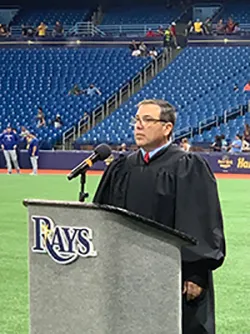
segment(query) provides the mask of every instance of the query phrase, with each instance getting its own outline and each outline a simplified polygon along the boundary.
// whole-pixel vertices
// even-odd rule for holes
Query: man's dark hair
[[[148,100],[144,100],[140,102],[137,106],[138,108],[142,105],[152,104],[160,107],[160,119],[165,122],[169,122],[173,124],[174,127],[176,120],[176,110],[174,106],[167,101],[159,99],[150,99]],[[169,133],[169,138],[170,138],[172,134],[172,130],[170,134]]]

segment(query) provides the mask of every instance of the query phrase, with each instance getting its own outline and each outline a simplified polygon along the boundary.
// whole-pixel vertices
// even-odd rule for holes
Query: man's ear
[[[167,124],[166,122],[164,126],[165,128],[165,136],[168,137],[169,137],[169,136],[173,129],[173,124],[171,122],[167,122]]]

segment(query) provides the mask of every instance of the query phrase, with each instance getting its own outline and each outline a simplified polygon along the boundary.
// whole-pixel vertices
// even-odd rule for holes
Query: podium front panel
[[[170,235],[169,239],[160,231],[116,213],[79,207],[44,205],[28,205],[29,213],[29,250],[30,294],[30,334],[84,334],[181,334],[181,269],[180,246]]]

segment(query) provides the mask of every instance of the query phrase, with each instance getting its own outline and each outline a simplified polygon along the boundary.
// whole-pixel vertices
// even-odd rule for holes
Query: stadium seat
[[[20,11],[14,19],[12,25],[20,25],[24,24],[27,25],[38,26],[42,21],[48,25],[54,25],[56,21],[60,21],[63,25],[73,25],[77,22],[82,22],[88,19],[89,13],[89,9],[73,10],[25,10]]]
[[[151,58],[136,58],[131,56],[130,51],[126,48],[60,48],[56,47],[48,48],[39,48],[35,47],[30,49],[10,48],[0,50],[1,65],[0,80],[0,101],[1,106],[0,121],[2,130],[9,124],[17,128],[22,125],[38,134],[35,120],[38,106],[43,107],[48,127],[39,130],[39,137],[49,142],[47,146],[51,147],[62,137],[62,132],[77,124],[85,112],[91,113],[97,107],[101,105],[150,62]],[[68,92],[76,83],[83,89],[93,83],[101,90],[102,94],[91,97],[85,95],[77,96],[69,96]],[[64,124],[61,130],[53,129],[51,123],[57,113],[61,115]]]
[[[92,143],[104,141],[111,144],[120,144],[128,138],[133,138],[133,130],[130,124],[131,116],[135,115],[136,111],[136,105],[140,100],[154,98],[165,99],[172,103],[177,109],[178,114],[175,132],[176,136],[186,132],[187,128],[198,128],[200,123],[205,124],[215,120],[216,116],[223,117],[225,110],[237,109],[241,105],[247,105],[250,95],[243,92],[243,87],[249,80],[249,76],[250,64],[245,60],[250,58],[250,47],[188,47],[163,71],[159,74],[111,115],[87,134],[78,139],[76,143]],[[235,124],[230,121],[228,126],[233,128],[226,133],[230,138],[235,135],[235,131],[242,131],[242,125],[245,121],[245,117],[238,119]],[[201,140],[208,141],[212,140],[215,135],[222,132],[222,129],[204,132],[204,136],[198,138]],[[236,84],[240,89],[236,91],[233,89]]]
[[[158,5],[150,6],[144,5],[139,7],[134,6],[132,7],[121,7],[113,8],[109,10],[105,13],[102,21],[102,25],[112,25],[135,24],[162,24],[166,25],[177,19],[181,13],[180,9],[176,8],[167,8],[166,6]]]
[[[225,22],[230,17],[235,21],[233,22],[237,22],[241,24],[245,24],[250,23],[250,4],[246,2],[242,3],[238,1],[236,2],[238,3],[226,3],[226,1],[223,5],[223,9],[224,8],[221,14],[220,13],[220,18],[222,18]]]

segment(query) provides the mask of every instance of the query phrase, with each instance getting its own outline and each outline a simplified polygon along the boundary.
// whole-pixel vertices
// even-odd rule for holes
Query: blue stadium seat
[[[113,25],[134,24],[162,24],[166,25],[177,19],[181,13],[180,9],[176,8],[168,8],[162,5],[156,5],[152,6],[145,5],[138,7],[135,6],[131,7],[121,7],[113,8],[106,12],[102,21],[102,25]]]
[[[84,112],[91,113],[94,109],[102,104],[132,78],[150,62],[151,58],[135,58],[131,56],[130,51],[126,48],[56,48],[35,48],[29,49],[12,48],[0,50],[1,67],[0,78],[0,122],[2,131],[10,123],[15,127],[22,125],[26,126],[45,140],[49,141],[46,147],[51,147],[61,138],[62,132],[75,125],[83,116]],[[85,88],[93,82],[101,91],[103,95],[90,97],[85,95],[79,96],[68,96],[68,92],[76,82],[81,88]],[[37,130],[35,119],[38,106],[43,107],[48,127]],[[61,116],[64,123],[61,131],[52,128],[50,124],[58,112]]]
[[[238,3],[227,3],[225,2],[223,6],[224,8],[223,12],[220,14],[220,18],[222,18],[225,22],[230,16],[234,21],[239,23],[242,24],[250,23],[250,4],[246,2],[242,3],[238,1],[236,2]]]
[[[99,134],[103,141],[110,143],[119,144],[129,137],[131,141],[133,137],[133,130],[129,123],[131,116],[135,115],[136,111],[136,105],[141,99],[158,98],[163,98],[169,101],[177,108],[178,114],[175,132],[177,135],[184,132],[187,127],[197,128],[200,122],[215,120],[215,116],[223,116],[226,110],[232,109],[248,103],[249,95],[243,92],[243,87],[249,80],[250,64],[245,60],[250,58],[250,47],[229,47],[225,48],[215,47],[188,47],[163,71],[147,84],[143,89],[133,96],[110,116],[86,135],[85,135],[77,142],[92,143],[97,139],[96,134]],[[242,127],[247,118],[250,124],[250,115],[245,117],[241,117],[234,122],[229,122],[227,125],[233,129],[225,132],[224,124],[221,128],[204,132],[204,136],[200,137],[207,141],[213,140],[213,137],[217,134],[224,134],[231,137],[235,135],[236,131],[242,131]],[[236,83],[239,88],[238,92],[233,89]]]
[[[14,19],[13,25],[20,25],[24,24],[27,25],[38,26],[42,21],[48,25],[54,25],[56,21],[60,21],[63,25],[73,25],[77,22],[82,22],[87,20],[89,15],[89,9],[73,10],[25,10],[20,11]]]

